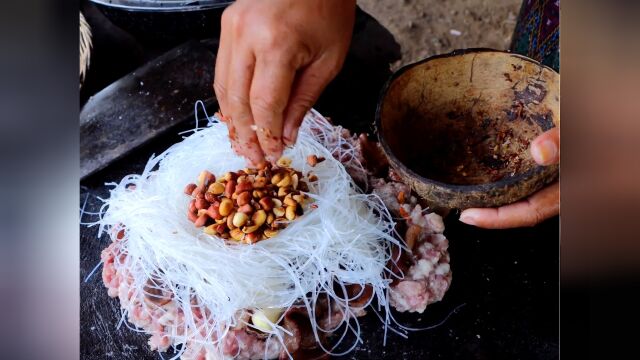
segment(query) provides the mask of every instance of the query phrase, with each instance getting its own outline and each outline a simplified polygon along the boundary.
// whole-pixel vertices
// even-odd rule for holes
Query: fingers
[[[265,57],[261,57],[257,62],[250,90],[250,104],[258,140],[267,160],[273,162],[280,158],[283,148],[282,136],[283,126],[283,114],[288,101],[296,69],[287,61],[269,60]]]
[[[465,210],[461,213],[460,221],[470,225],[474,225],[478,227],[490,229],[501,229],[536,225],[540,222],[553,216],[559,214],[559,200],[560,190],[559,183],[557,182],[550,186],[541,190],[525,200],[512,204],[497,208],[473,208]]]
[[[531,155],[538,164],[543,165],[550,165],[559,163],[560,151],[560,131],[558,127],[554,127],[537,137],[531,144]]]
[[[337,73],[341,64],[335,65],[322,58],[308,66],[301,71],[294,82],[289,101],[284,113],[284,121],[283,140],[286,145],[291,146],[296,142],[298,130],[305,114],[311,109],[324,89]]]
[[[227,76],[227,86],[226,103],[228,114],[224,114],[230,119],[230,135],[234,150],[240,155],[246,157],[251,165],[256,166],[265,160],[253,127],[253,118],[250,105],[249,95],[251,83],[254,72],[255,58],[251,52],[234,49],[234,53],[231,60],[229,72]]]

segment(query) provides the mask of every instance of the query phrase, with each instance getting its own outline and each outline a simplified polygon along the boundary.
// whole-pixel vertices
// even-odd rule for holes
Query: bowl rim
[[[508,51],[481,47],[475,48],[457,49],[445,54],[439,54],[422,59],[415,62],[404,65],[395,71],[387,80],[380,91],[375,113],[375,130],[379,141],[392,166],[400,167],[402,171],[421,182],[435,186],[452,190],[462,193],[469,193],[476,192],[480,189],[486,190],[513,185],[525,179],[528,179],[543,172],[551,166],[547,166],[537,165],[531,169],[523,173],[497,181],[477,184],[467,184],[463,185],[446,183],[441,181],[430,179],[418,174],[405,165],[393,152],[381,133],[381,112],[383,101],[388,90],[393,82],[406,71],[414,67],[435,59],[442,58],[465,55],[473,53],[481,53],[488,52],[505,54],[517,57],[521,59],[550,70],[558,74],[554,69],[526,56]]]
[[[181,1],[177,0],[173,1],[151,1],[121,0],[117,1],[107,0],[88,0],[92,3],[109,8],[110,8],[133,12],[161,13],[178,12],[191,12],[221,8],[226,7],[233,3],[233,0],[216,1],[214,0],[193,0],[191,1],[187,0]]]

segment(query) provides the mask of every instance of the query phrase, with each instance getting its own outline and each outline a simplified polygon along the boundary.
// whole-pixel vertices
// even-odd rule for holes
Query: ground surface
[[[446,53],[456,49],[476,47],[487,47],[501,50],[508,49],[520,6],[522,2],[517,0],[379,0],[358,0],[359,6],[374,17],[391,32],[402,48],[402,59],[394,64],[394,68],[429,56]],[[460,32],[458,36],[456,30]]]

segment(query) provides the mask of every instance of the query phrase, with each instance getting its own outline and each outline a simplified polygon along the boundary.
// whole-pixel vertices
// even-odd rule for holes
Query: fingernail
[[[544,165],[548,165],[554,162],[557,156],[557,152],[558,152],[556,144],[552,141],[548,140],[544,140],[539,143],[535,144],[532,148],[532,156],[537,163]]]
[[[474,217],[473,217],[469,215],[462,214],[458,220],[469,225],[476,225]]]

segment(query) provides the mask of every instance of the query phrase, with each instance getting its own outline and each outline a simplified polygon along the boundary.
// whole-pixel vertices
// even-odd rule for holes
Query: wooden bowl
[[[530,142],[543,132],[559,124],[559,74],[535,61],[520,55],[486,49],[467,49],[429,58],[399,69],[389,80],[382,91],[376,113],[376,124],[379,140],[393,168],[411,187],[433,207],[443,209],[462,209],[472,207],[493,207],[511,203],[526,197],[557,179],[559,166],[538,166],[529,153]]]

